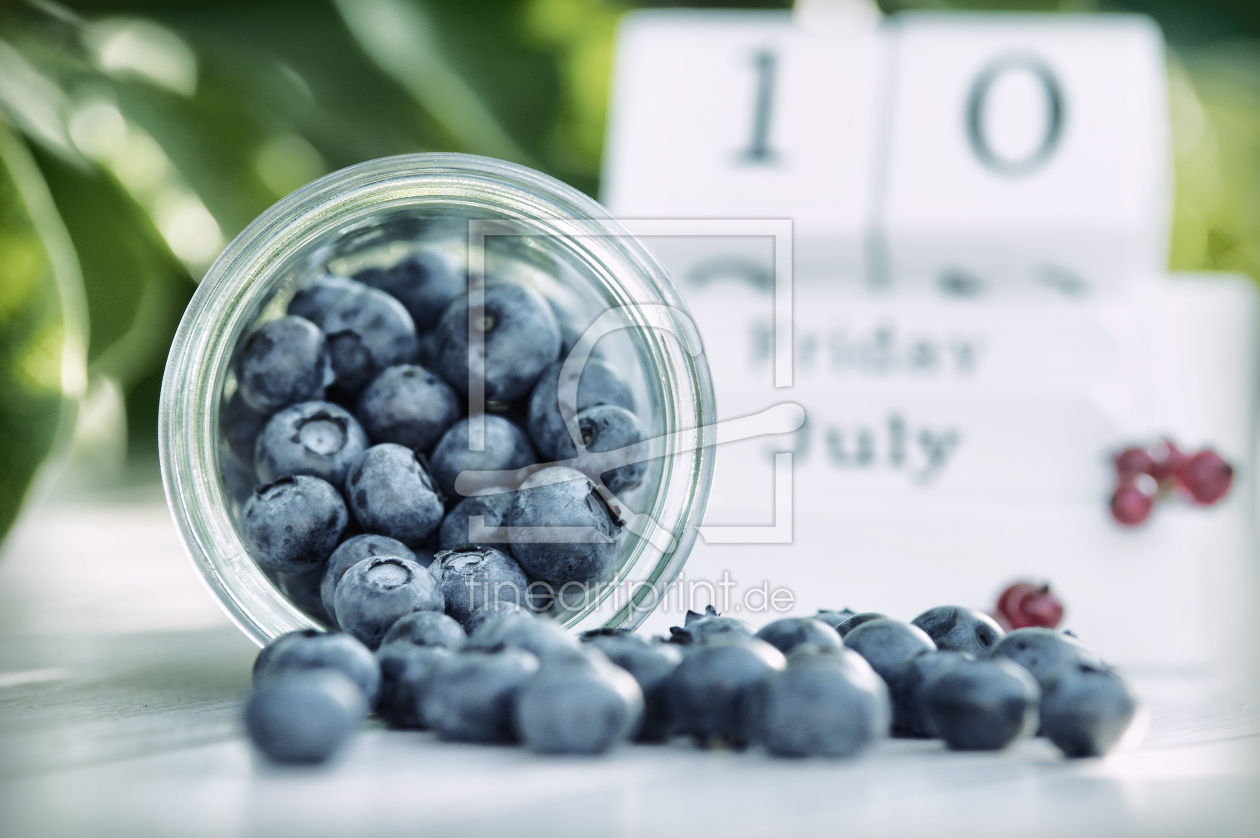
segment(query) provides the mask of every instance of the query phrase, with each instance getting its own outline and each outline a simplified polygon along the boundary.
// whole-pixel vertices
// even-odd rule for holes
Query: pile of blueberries
[[[491,601],[474,610],[464,625],[437,611],[415,611],[390,625],[374,653],[348,633],[305,631],[282,636],[261,651],[254,668],[255,690],[246,707],[246,726],[256,748],[276,763],[319,763],[338,753],[371,710],[394,729],[431,729],[443,739],[465,742],[521,742],[537,753],[598,754],[625,740],[657,742],[684,735],[707,747],[762,746],[773,755],[844,758],[886,735],[941,738],[953,750],[999,750],[1024,735],[1040,732],[1071,758],[1103,755],[1119,741],[1135,714],[1136,702],[1124,682],[1070,635],[1040,626],[1005,632],[983,612],[958,606],[933,607],[908,624],[877,613],[821,611],[813,618],[780,618],[754,633],[748,623],[713,612],[688,612],[685,626],[671,628],[671,638],[647,638],[628,630],[600,629],[575,637],[550,618],[509,602]]]
[[[435,246],[413,253],[392,267],[367,269],[350,278],[325,273],[304,285],[289,301],[286,315],[266,321],[244,337],[237,353],[235,389],[221,411],[225,481],[238,489],[240,531],[251,556],[293,603],[329,627],[339,627],[374,649],[397,619],[414,611],[446,612],[461,623],[489,599],[508,599],[541,610],[553,606],[555,590],[574,582],[585,585],[608,577],[623,523],[608,500],[643,483],[646,464],[634,461],[600,472],[591,453],[615,451],[644,440],[631,391],[619,372],[596,356],[584,364],[572,405],[584,450],[580,453],[560,412],[563,330],[549,301],[527,285],[491,278],[484,287],[484,304],[470,303],[466,272],[458,259]],[[469,516],[481,516],[485,528],[581,527],[596,534],[585,543],[541,540],[520,544],[474,542]],[[484,364],[484,449],[470,450],[470,419],[464,415],[473,370]],[[529,479],[460,498],[454,485],[461,472],[515,472]],[[470,327],[483,337],[482,363],[471,365]]]

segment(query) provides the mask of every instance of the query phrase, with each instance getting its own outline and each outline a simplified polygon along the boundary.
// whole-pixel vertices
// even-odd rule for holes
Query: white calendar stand
[[[1107,658],[1135,669],[1210,673],[1233,651],[1227,640],[1249,630],[1247,596],[1252,588],[1257,334],[1260,312],[1252,283],[1244,277],[1164,274],[1171,188],[1162,40],[1151,21],[1137,16],[903,15],[874,27],[822,33],[801,29],[787,13],[649,11],[628,15],[620,31],[605,169],[605,203],[634,228],[634,219],[790,218],[794,229],[793,377],[791,387],[774,386],[774,241],[768,237],[658,237],[647,240],[681,284],[704,339],[722,420],[790,401],[805,406],[808,421],[796,434],[721,445],[705,525],[776,524],[774,454],[793,451],[791,544],[696,544],[682,581],[733,579],[731,612],[761,623],[777,615],[742,612],[740,592],[765,583],[793,591],[795,615],[845,606],[906,617],[945,601],[988,608],[1004,584],[1022,577],[1050,580],[1069,606],[1066,623]],[[1209,444],[1238,467],[1231,496],[1211,509],[1165,502],[1142,528],[1123,529],[1108,518],[1112,452],[1166,435],[1191,448]],[[680,617],[663,608],[646,627],[661,631]]]

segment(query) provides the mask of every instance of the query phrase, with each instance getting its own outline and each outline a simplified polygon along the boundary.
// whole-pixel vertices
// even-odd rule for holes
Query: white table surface
[[[627,746],[603,758],[540,758],[518,748],[441,743],[427,733],[393,732],[372,722],[335,764],[320,769],[278,770],[256,760],[241,732],[240,716],[255,648],[227,619],[198,581],[180,546],[160,493],[152,487],[121,494],[48,502],[29,512],[0,555],[0,836],[295,835],[748,835],[975,836],[1260,835],[1260,711],[1249,689],[1189,680],[1134,680],[1150,722],[1140,744],[1101,760],[1066,761],[1044,740],[1027,739],[999,754],[951,753],[938,742],[888,740],[853,761],[790,761],[759,753],[704,752],[681,741],[662,746]]]

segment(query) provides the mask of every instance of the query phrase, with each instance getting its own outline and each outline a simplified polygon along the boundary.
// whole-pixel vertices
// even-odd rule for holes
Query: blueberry
[[[601,629],[583,634],[582,641],[602,651],[610,661],[628,672],[638,683],[644,697],[644,718],[637,737],[639,741],[658,742],[667,738],[673,727],[667,690],[669,676],[682,659],[682,654],[676,645],[658,641],[650,641],[630,631],[615,629]]]
[[[350,398],[356,395],[386,367],[413,362],[417,358],[418,347],[415,329],[410,316],[400,303],[389,295],[371,288],[364,289],[341,296],[328,308],[321,325],[327,337],[329,355],[335,376],[333,387],[341,398]]]
[[[1098,657],[1070,636],[1049,628],[1029,627],[1014,630],[1006,634],[993,649],[992,656],[1012,661],[1030,672],[1043,688],[1047,688],[1055,671],[1063,667],[1080,664],[1102,667],[1102,662]]]
[[[751,695],[757,683],[787,665],[784,656],[770,644],[752,637],[736,634],[724,634],[709,638],[689,652],[669,676],[667,691],[672,715],[680,731],[692,736],[701,744],[729,744],[740,748],[749,741],[751,732],[748,727]]]
[[[281,764],[318,764],[326,761],[343,748],[366,716],[367,706],[362,694],[349,679],[334,670],[315,670],[291,674],[264,682],[252,695],[245,708],[245,724],[252,742],[270,761]]]
[[[376,702],[380,686],[380,672],[376,661],[371,652],[355,638],[340,632],[325,632],[309,629],[282,635],[262,650],[255,664],[253,678],[255,689],[271,678],[284,676],[295,671],[318,669],[336,670],[350,679],[362,692],[370,707]]]
[[[671,636],[670,641],[677,644],[686,645],[701,642],[714,635],[730,633],[748,636],[753,636],[753,630],[747,623],[736,618],[721,615],[709,604],[703,613],[689,610],[685,616],[684,627],[670,627]]]
[[[491,650],[501,647],[519,648],[528,651],[540,660],[544,660],[556,653],[563,654],[577,647],[578,643],[576,638],[551,619],[533,615],[527,611],[506,614],[500,618],[487,621],[481,624],[469,637],[468,648]]]
[[[357,420],[341,407],[325,401],[309,401],[289,406],[273,415],[257,439],[253,461],[260,481],[269,482],[288,475],[303,474],[318,477],[336,486],[342,485],[351,461],[367,448],[367,438]]]
[[[825,623],[838,631],[838,627],[852,617],[857,615],[852,610],[845,608],[838,611],[825,609],[820,609],[814,618]]]
[[[929,680],[962,660],[974,659],[970,653],[954,651],[938,651],[915,656],[904,661],[894,669],[888,683],[893,703],[893,730],[897,735],[909,737],[928,737],[932,735],[923,711],[923,687]]]
[[[806,644],[822,647],[838,647],[842,645],[842,640],[834,628],[815,618],[784,618],[772,622],[762,627],[755,636],[769,643],[786,654],[799,645]]]
[[[348,515],[340,493],[327,482],[319,478],[305,475],[287,476],[258,487],[246,502],[241,512],[243,536],[252,557],[262,568],[289,573],[311,571],[320,566],[333,551],[347,525]]]
[[[1005,633],[991,617],[977,610],[959,606],[938,606],[922,613],[913,620],[912,624],[924,630],[940,650],[968,652],[978,657],[988,656]]]
[[[616,552],[620,523],[586,476],[572,469],[553,467],[538,471],[522,484],[508,512],[507,523],[512,528],[530,528],[534,530],[525,540],[514,538],[512,554],[530,576],[558,587],[572,581],[583,583],[603,579],[611,568]],[[548,532],[542,528],[583,528],[587,532],[571,542],[572,531],[559,530]]]
[[[887,681],[898,665],[908,658],[936,650],[934,643],[923,631],[916,626],[890,619],[871,620],[851,630],[844,638],[844,645],[861,654],[878,674]]]
[[[491,600],[508,600],[522,605],[526,603],[529,581],[524,572],[514,559],[494,548],[477,548],[470,545],[463,545],[455,550],[440,552],[433,573],[445,597],[447,613],[462,624],[467,621],[471,614]]]
[[[370,649],[376,649],[396,620],[415,611],[442,611],[444,604],[442,593],[433,576],[424,568],[409,560],[395,557],[377,557],[365,559],[348,570],[336,587],[334,602],[337,621],[342,629],[360,640]]]
[[[531,438],[540,455],[547,461],[563,459],[561,444],[572,448],[572,440],[559,408],[559,383],[563,361],[554,361],[541,373],[530,397],[527,427]],[[571,411],[575,415],[598,405],[614,405],[633,413],[636,408],[633,396],[628,386],[614,370],[601,360],[590,358],[580,371],[576,402]]]
[[[460,417],[461,408],[456,393],[444,380],[418,365],[398,365],[387,368],[368,385],[359,396],[356,411],[373,443],[391,442],[400,444],[420,452],[429,452],[441,437]]]
[[[843,640],[849,632],[861,625],[867,622],[880,619],[888,619],[887,615],[876,612],[862,612],[851,616],[834,627]]]
[[[887,733],[890,714],[888,692],[883,682],[860,655],[837,645],[830,647],[803,647],[788,657],[785,669],[771,673],[755,687],[749,707],[750,716],[749,727],[770,753],[780,756],[803,757],[844,757],[853,755]]]
[[[644,438],[637,419],[633,413],[614,405],[601,405],[586,409],[576,417],[584,446],[591,455],[615,451],[640,443]],[[646,460],[630,463],[602,472],[600,476],[608,490],[614,494],[637,487],[642,483],[647,467]],[[557,459],[570,459],[578,456],[577,448],[567,433],[557,445]],[[592,458],[585,455],[579,464]],[[585,464],[581,467],[590,472]]]
[[[498,620],[513,614],[529,614],[530,612],[526,607],[513,601],[501,600],[491,600],[474,611],[463,624],[464,631],[471,636],[484,625]]]
[[[1136,712],[1136,701],[1124,682],[1111,671],[1088,664],[1077,664],[1058,669],[1044,693],[1040,704],[1041,724],[1046,736],[1070,758],[1100,756],[1111,750],[1124,734]]]
[[[927,681],[923,688],[922,706],[928,729],[955,750],[1000,750],[1020,736],[1029,734],[1036,730],[1040,692],[1036,682],[1026,670],[1005,659],[960,660]]]
[[[325,316],[334,303],[347,293],[357,293],[365,288],[364,284],[342,276],[327,274],[315,279],[296,292],[287,307],[287,314],[304,318],[316,324],[322,323]]]
[[[514,284],[491,284],[484,288],[484,308],[473,312],[473,326],[484,334],[484,396],[490,402],[510,402],[527,395],[544,368],[556,359],[561,343],[559,326],[547,302],[533,290]],[[469,325],[469,295],[463,294],[450,303],[435,327],[440,347],[435,362],[437,371],[463,395],[468,396],[470,369]]]
[[[438,485],[448,498],[460,497],[455,488],[456,479],[462,471],[500,471],[517,469],[537,462],[534,451],[524,433],[510,421],[497,415],[484,415],[484,445],[481,451],[469,451],[469,418],[458,421],[441,437],[430,456],[431,467]]]
[[[538,658],[523,649],[506,648],[496,651],[461,651],[439,661],[429,675],[421,700],[422,718],[443,738],[459,741],[480,742],[515,741],[513,711],[518,693],[539,668]]]
[[[443,646],[425,645],[414,645],[404,642],[383,643],[376,654],[380,666],[382,681],[381,692],[376,709],[379,716],[391,727],[405,729],[420,729],[426,727],[421,710],[420,699],[429,678],[439,662],[452,656],[452,650]]]
[[[237,391],[248,405],[256,411],[269,414],[290,404],[322,398],[325,386],[331,382],[330,358],[324,336],[314,324],[304,318],[285,316],[263,324],[249,337],[237,362]]]
[[[450,550],[461,544],[472,543],[504,550],[504,545],[496,543],[481,544],[473,539],[470,527],[470,516],[480,515],[483,519],[482,528],[496,528],[504,526],[507,513],[515,496],[509,489],[488,489],[476,495],[464,498],[446,515],[439,529],[439,545],[441,550]]]
[[[279,573],[278,578],[280,589],[291,602],[307,614],[324,623],[331,624],[332,622],[323,605],[320,594],[320,588],[325,568],[321,566],[309,571],[298,573]]]
[[[557,754],[599,754],[633,735],[641,723],[644,699],[637,681],[623,669],[610,663],[597,649],[584,649],[544,660],[539,670],[519,692],[515,709],[515,723],[519,737],[526,746],[537,752]]]
[[[463,646],[467,638],[462,626],[446,614],[433,611],[416,611],[399,618],[391,627],[382,640],[381,649],[393,643],[418,646],[439,646],[451,649],[457,649]]]
[[[329,618],[334,618],[334,598],[336,587],[347,570],[364,559],[379,556],[391,556],[405,559],[412,556],[412,551],[395,539],[373,534],[365,534],[351,537],[337,547],[330,557],[322,572],[320,586],[320,599]]]
[[[367,449],[353,461],[347,474],[345,488],[350,507],[361,526],[369,532],[388,536],[408,545],[419,546],[436,530],[442,519],[444,511],[442,499],[435,488],[430,474],[410,449],[391,443],[384,443]]]
[[[453,254],[435,250],[421,250],[410,255],[389,269],[372,268],[355,275],[356,279],[396,298],[409,311],[418,332],[431,331],[447,306],[467,288],[466,272]]]
[[[413,560],[418,564],[426,568],[430,568],[435,560],[435,551],[427,547],[416,547],[411,549]]]
[[[252,472],[255,443],[258,435],[266,424],[269,417],[268,413],[257,411],[246,402],[239,388],[227,402],[221,413],[220,420],[220,427],[231,451],[244,462],[249,464]]]

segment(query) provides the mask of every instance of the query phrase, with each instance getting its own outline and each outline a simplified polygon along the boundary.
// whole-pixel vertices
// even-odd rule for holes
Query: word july
[[[795,432],[792,451],[795,463],[802,464],[814,456],[822,456],[826,462],[837,469],[902,471],[915,483],[924,486],[935,481],[948,466],[962,442],[962,434],[958,428],[933,428],[913,425],[900,413],[891,413],[884,424],[857,425],[817,424],[809,419]]]

